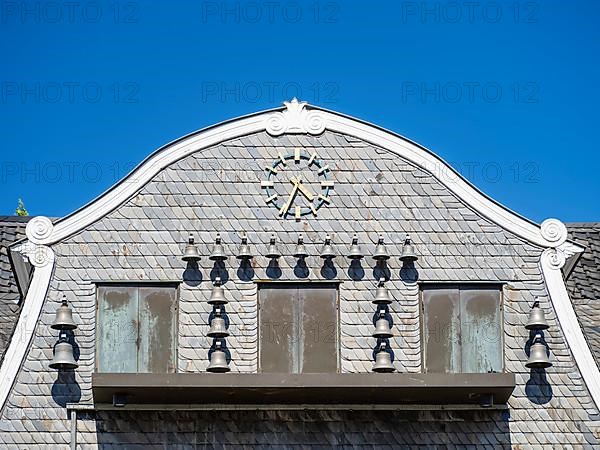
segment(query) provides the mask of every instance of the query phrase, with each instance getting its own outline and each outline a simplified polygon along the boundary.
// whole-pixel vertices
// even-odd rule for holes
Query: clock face
[[[295,149],[292,153],[286,154],[279,153],[278,157],[271,165],[266,167],[266,179],[261,182],[261,187],[265,189],[265,202],[276,208],[281,217],[294,216],[298,221],[301,216],[311,214],[316,215],[319,208],[332,202],[329,196],[330,191],[333,187],[329,166],[319,159],[317,153],[309,153],[302,149]]]

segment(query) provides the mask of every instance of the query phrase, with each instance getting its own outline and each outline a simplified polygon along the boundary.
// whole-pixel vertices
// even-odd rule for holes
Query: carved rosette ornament
[[[313,135],[320,135],[325,129],[326,125],[324,116],[321,112],[316,110],[310,111],[306,109],[307,102],[299,102],[295,97],[289,102],[283,102],[286,108],[284,111],[274,113],[267,117],[265,125],[265,129],[270,135],[279,136],[286,133],[293,134],[302,134],[307,133]]]
[[[53,224],[47,217],[39,216],[30,220],[26,227],[26,234],[28,241],[16,249],[22,254],[27,257],[33,266],[38,267],[42,267],[54,262],[54,253],[50,247],[42,243],[51,236],[53,229]]]
[[[543,238],[551,244],[551,247],[544,250],[541,256],[542,265],[551,269],[560,270],[565,264],[567,257],[570,252],[572,246],[566,242],[568,233],[565,225],[560,221],[556,219],[547,219],[540,225],[540,232]]]

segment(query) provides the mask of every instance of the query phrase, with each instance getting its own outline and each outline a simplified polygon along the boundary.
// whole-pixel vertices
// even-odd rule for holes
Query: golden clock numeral
[[[267,204],[271,202],[276,200],[278,196],[277,194],[273,194],[273,195],[265,199],[265,203],[267,203]]]
[[[310,204],[310,208],[314,216],[318,215],[317,214],[317,211],[314,205],[312,204]]]
[[[331,199],[328,197],[321,194],[317,197],[320,199],[327,203],[327,204],[331,203]]]
[[[299,148],[295,148],[294,153],[294,159],[296,163],[299,163],[300,161],[301,153],[301,149]]]
[[[320,175],[324,173],[326,171],[330,169],[328,165],[327,165],[323,166],[323,167],[319,169],[317,173]]]
[[[272,181],[261,181],[261,187],[264,188],[270,187],[274,187],[274,182]]]
[[[298,220],[301,218],[301,209],[299,205],[296,205],[295,208],[295,219]]]
[[[317,154],[315,151],[311,156],[308,161],[308,165],[310,166],[316,159],[317,158]]]
[[[321,187],[334,187],[334,182],[332,181],[321,181]]]
[[[284,156],[280,153],[282,152],[278,152],[278,155],[281,162],[283,166],[286,166],[286,162]]]
[[[278,173],[277,169],[276,169],[272,167],[268,166],[264,168],[274,174],[277,174]]]

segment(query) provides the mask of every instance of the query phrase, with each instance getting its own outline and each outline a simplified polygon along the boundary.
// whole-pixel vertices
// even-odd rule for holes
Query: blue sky
[[[0,214],[13,214],[19,196],[32,215],[64,216],[102,193],[156,148],[182,135],[229,118],[276,106],[292,96],[384,126],[424,145],[449,162],[481,190],[513,210],[536,221],[555,216],[565,221],[600,221],[600,178],[597,174],[600,159],[596,137],[599,98],[600,2],[543,0],[537,2],[333,1],[226,1],[112,2],[32,2],[8,1],[0,3],[0,184]]]

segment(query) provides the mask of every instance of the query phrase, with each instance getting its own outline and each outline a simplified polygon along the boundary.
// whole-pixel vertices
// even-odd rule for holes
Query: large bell
[[[400,259],[403,262],[413,262],[419,259],[416,254],[414,246],[409,236],[407,235],[404,242]]]
[[[57,307],[55,318],[51,326],[52,329],[65,330],[72,330],[78,328],[72,317],[72,310],[68,305],[67,300],[65,295],[63,295],[62,300],[61,306]]]
[[[229,336],[229,333],[226,328],[226,324],[224,319],[221,314],[221,310],[218,308],[216,314],[211,321],[210,326],[209,332],[206,334],[210,337],[215,338],[221,338]]]
[[[194,242],[194,238],[192,234],[190,234],[188,239],[188,243],[185,248],[182,258],[183,261],[190,262],[195,262],[200,261],[201,257],[198,251],[197,247]]]
[[[549,360],[547,353],[547,349],[545,344],[541,341],[541,336],[539,334],[535,336],[533,345],[530,348],[530,355],[526,364],[524,365],[528,368],[547,368],[552,366],[552,364]]]
[[[298,240],[296,247],[296,249],[293,256],[296,258],[301,259],[308,257],[308,253],[307,252],[304,244],[302,235],[299,235]]]
[[[218,341],[216,344],[216,349],[212,353],[210,357],[210,363],[206,371],[216,373],[224,373],[230,371],[227,361],[226,353],[221,349],[221,345]]]
[[[275,234],[274,236],[273,234],[270,239],[270,243],[266,257],[270,259],[277,259],[281,257],[281,254],[277,247]]]
[[[380,235],[378,241],[375,252],[372,258],[378,261],[384,261],[389,259],[390,257],[388,253],[384,243],[384,239],[382,235]]]
[[[223,261],[227,259],[228,258],[226,254],[225,253],[222,243],[220,234],[217,234],[215,241],[215,243],[211,254],[209,257],[210,260],[215,261]]]
[[[228,302],[225,297],[224,293],[224,289],[222,285],[221,286],[221,281],[220,277],[216,277],[212,291],[208,303],[214,305],[220,305],[227,304]]]
[[[352,240],[352,243],[348,254],[347,257],[352,260],[358,260],[362,259],[364,255],[363,255],[359,245],[358,242],[358,237],[355,233]]]
[[[52,361],[49,365],[50,368],[59,370],[76,369],[78,365],[73,356],[73,347],[66,339],[66,337],[61,337],[59,341],[54,348],[54,355]]]
[[[392,300],[389,295],[388,290],[385,286],[385,282],[384,278],[380,278],[376,291],[375,299],[371,302],[377,304],[391,304]]]
[[[237,255],[237,259],[248,260],[253,258],[248,241],[246,234],[245,233],[242,237],[242,241]]]
[[[376,360],[372,370],[375,372],[384,373],[394,372],[395,369],[392,364],[391,360],[391,356],[386,350],[386,344],[382,343],[378,352],[376,355]]]
[[[543,311],[539,306],[539,301],[536,300],[534,303],[529,315],[529,318],[525,328],[529,330],[544,330],[549,328],[549,326],[545,319],[545,315]]]
[[[329,234],[327,234],[325,240],[324,245],[321,251],[320,256],[322,259],[332,259],[336,257],[335,253],[331,244],[331,238]]]
[[[379,318],[376,322],[375,326],[375,330],[372,335],[373,337],[378,338],[384,338],[382,339],[393,337],[393,333],[391,332],[390,325],[389,321],[385,318],[385,311],[380,311]]]

